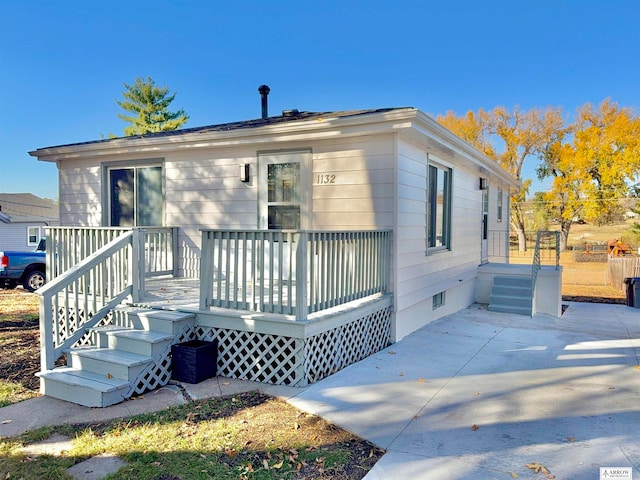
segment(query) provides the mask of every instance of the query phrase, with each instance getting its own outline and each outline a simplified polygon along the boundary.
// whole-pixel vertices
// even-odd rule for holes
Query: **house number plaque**
[[[331,184],[335,184],[336,182],[336,175],[334,174],[318,174],[316,178],[316,184],[318,185]]]

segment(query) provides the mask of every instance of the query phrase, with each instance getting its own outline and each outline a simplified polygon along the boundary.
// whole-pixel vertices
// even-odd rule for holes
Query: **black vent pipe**
[[[258,90],[261,96],[261,102],[262,118],[264,119],[268,117],[268,102],[267,98],[270,91],[270,90],[269,86],[265,85],[260,85],[262,86],[259,86]]]

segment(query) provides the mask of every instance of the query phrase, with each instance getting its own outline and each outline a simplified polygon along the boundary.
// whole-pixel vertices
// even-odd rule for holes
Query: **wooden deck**
[[[169,310],[176,310],[194,312],[199,311],[199,306],[200,284],[199,279],[191,278],[155,277],[145,281],[145,293],[140,303],[151,308]]]

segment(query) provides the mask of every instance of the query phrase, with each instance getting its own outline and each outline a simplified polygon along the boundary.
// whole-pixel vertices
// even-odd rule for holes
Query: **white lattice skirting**
[[[392,306],[387,306],[344,325],[307,338],[296,338],[277,335],[200,326],[195,327],[196,339],[208,341],[217,340],[219,345],[218,362],[218,376],[241,379],[281,385],[303,386],[326,377],[390,345]]]

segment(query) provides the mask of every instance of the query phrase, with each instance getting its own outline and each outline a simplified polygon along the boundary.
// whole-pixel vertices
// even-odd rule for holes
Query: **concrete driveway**
[[[521,478],[600,479],[600,467],[632,467],[634,479],[640,479],[640,310],[622,305],[570,303],[561,319],[541,315],[531,318],[491,312],[477,305],[432,323],[385,350],[311,386],[288,400],[297,407],[321,416],[386,449],[387,453],[367,476],[366,480],[399,479],[498,479]]]

